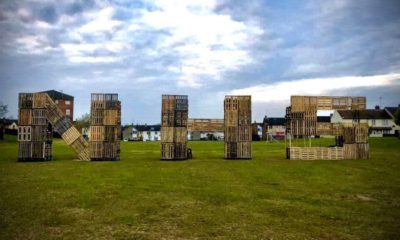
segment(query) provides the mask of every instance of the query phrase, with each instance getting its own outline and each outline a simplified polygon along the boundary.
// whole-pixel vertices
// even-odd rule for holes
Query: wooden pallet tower
[[[113,161],[120,160],[120,156],[121,114],[121,103],[118,99],[118,94],[91,93],[91,99],[90,138],[89,146],[90,152],[90,159],[93,161]]]
[[[162,95],[161,127],[161,160],[184,160],[188,158],[187,151],[187,136],[188,114],[188,95]]]
[[[18,130],[18,138],[19,144],[18,157],[18,161],[48,161],[52,159],[52,129],[46,117],[46,96],[39,93],[19,93],[19,107]]]
[[[82,136],[60,109],[47,93],[19,93],[19,128],[18,134],[19,146],[18,161],[51,160],[52,156],[52,145],[51,143],[53,130],[59,133],[64,141],[76,152],[80,160],[89,161],[89,156],[88,143],[84,140]]]
[[[286,130],[292,137],[305,137],[319,135],[330,135],[326,130],[330,127],[323,124],[317,124],[317,110],[362,110],[366,109],[366,97],[332,96],[291,96],[291,105],[286,108],[286,113],[285,117],[286,121]],[[319,129],[322,132],[318,132]]]
[[[251,96],[225,96],[224,105],[224,130],[225,152],[225,159],[252,159],[252,138],[251,115]]]
[[[366,108],[366,97],[344,97],[316,96],[291,96],[291,106],[286,108],[286,131],[289,138],[289,147],[287,147],[287,158],[299,160],[318,160],[325,159],[329,160],[338,159],[367,159],[369,156],[368,131],[368,125],[360,123],[356,119],[350,124],[317,123],[317,110],[362,110]],[[336,146],[328,148],[326,147],[311,147],[311,140],[308,147],[293,147],[291,140],[293,138],[309,138],[318,135],[332,135],[336,137]]]

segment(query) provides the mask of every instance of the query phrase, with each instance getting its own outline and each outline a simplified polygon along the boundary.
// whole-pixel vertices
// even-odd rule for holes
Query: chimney
[[[375,110],[380,110],[380,106],[378,105],[376,105],[375,108]]]

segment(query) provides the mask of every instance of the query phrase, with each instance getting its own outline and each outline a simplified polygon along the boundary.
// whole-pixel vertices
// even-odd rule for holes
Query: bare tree
[[[84,128],[88,128],[90,125],[90,114],[87,113],[83,114],[79,119],[78,117],[74,123],[75,126],[81,129]]]
[[[8,105],[6,105],[1,102],[0,103],[0,118],[4,118],[8,112]]]

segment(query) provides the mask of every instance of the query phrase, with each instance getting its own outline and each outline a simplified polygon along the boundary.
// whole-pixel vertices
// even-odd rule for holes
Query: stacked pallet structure
[[[19,107],[18,130],[18,138],[19,144],[18,157],[18,161],[48,161],[52,159],[52,129],[46,117],[46,96],[39,93],[19,93]]]
[[[361,110],[366,109],[366,97],[342,97],[320,96],[291,96],[291,106],[286,108],[286,129],[287,133],[294,137],[302,137],[320,135],[331,135],[332,130],[331,125],[323,123],[317,123],[317,110]]]
[[[358,123],[360,124],[346,125],[343,126],[343,150],[345,159],[367,159],[369,158],[368,127],[368,123]]]
[[[225,96],[224,105],[224,127],[225,155],[225,159],[252,159],[252,137],[251,114],[251,96]]]
[[[64,141],[78,154],[80,160],[89,161],[89,155],[88,144],[83,138],[77,129],[72,124],[70,120],[64,114],[53,100],[49,96],[47,93],[19,93],[19,129],[18,133],[19,147],[18,160],[21,161],[46,160],[51,160],[52,144],[52,134],[53,130],[59,133]]]
[[[120,160],[120,151],[121,119],[121,103],[118,99],[118,94],[91,93],[91,106],[90,129],[90,140],[89,144],[90,154],[90,160],[95,161],[113,161]]]
[[[286,127],[287,134],[294,138],[299,137],[304,138],[319,135],[332,135],[336,137],[336,146],[331,148],[311,147],[292,147],[290,141],[290,146],[287,150],[287,158],[292,159],[305,160],[334,159],[365,159],[369,156],[368,133],[368,125],[357,123],[357,119],[354,119],[356,123],[347,125],[328,123],[317,123],[317,110],[362,110],[366,108],[366,97],[344,97],[316,96],[291,96],[291,106],[286,108]]]
[[[187,136],[188,114],[188,95],[162,95],[161,127],[161,160],[184,160],[188,158],[187,151]]]

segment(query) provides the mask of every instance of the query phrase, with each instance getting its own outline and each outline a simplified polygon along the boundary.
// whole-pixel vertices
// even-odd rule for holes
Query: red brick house
[[[58,91],[52,90],[47,90],[49,91],[44,91],[45,94],[46,92],[59,107],[64,113],[66,116],[70,118],[71,122],[73,122],[74,104],[74,97],[70,95]]]

